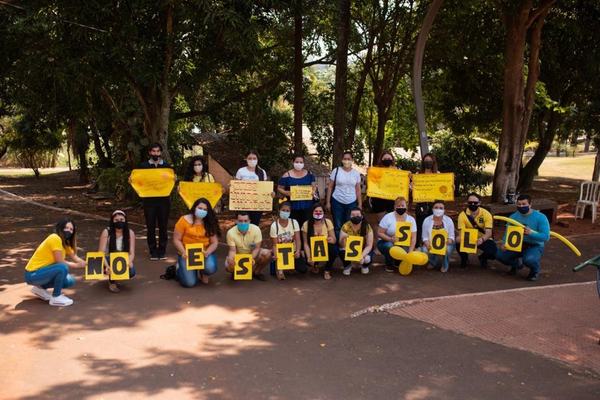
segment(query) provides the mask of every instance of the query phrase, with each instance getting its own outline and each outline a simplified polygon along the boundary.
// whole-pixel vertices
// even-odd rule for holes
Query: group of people
[[[522,252],[509,251],[502,245],[498,248],[492,234],[493,216],[481,206],[481,197],[474,192],[468,195],[465,209],[458,214],[457,227],[446,213],[444,201],[415,204],[415,217],[410,215],[409,199],[402,197],[390,200],[372,198],[370,206],[377,215],[378,223],[376,231],[371,227],[363,210],[360,173],[353,167],[353,153],[344,152],[341,165],[331,171],[324,207],[320,200],[314,175],[306,169],[304,156],[293,156],[293,167],[280,178],[276,190],[281,198],[275,218],[269,229],[270,246],[264,246],[260,223],[262,211],[236,211],[236,224],[226,232],[225,239],[228,250],[223,267],[233,276],[236,254],[251,254],[253,278],[265,281],[264,271],[268,266],[271,274],[282,280],[286,278],[285,272],[277,267],[277,244],[293,243],[294,270],[299,273],[322,273],[325,280],[331,279],[335,259],[341,257],[343,275],[350,275],[354,267],[364,274],[369,274],[376,249],[384,256],[386,272],[397,272],[400,261],[392,258],[391,249],[398,245],[397,230],[398,222],[410,226],[409,239],[401,246],[406,253],[420,251],[428,255],[428,268],[447,272],[450,265],[450,256],[457,248],[460,256],[460,267],[468,265],[468,253],[460,251],[460,234],[462,229],[476,229],[478,233],[479,266],[486,268],[488,260],[496,259],[509,266],[511,275],[523,266],[530,268],[528,280],[538,280],[544,244],[549,238],[549,223],[544,214],[531,208],[531,197],[522,194],[517,201],[517,212],[510,216],[525,226]],[[175,277],[183,287],[193,287],[200,282],[206,284],[219,267],[216,253],[222,234],[216,213],[208,199],[200,198],[193,203],[188,213],[180,217],[175,225],[172,241],[178,254]],[[25,281],[32,286],[32,293],[54,306],[69,306],[74,301],[63,294],[61,290],[75,284],[68,268],[84,267],[86,262],[77,256],[76,226],[72,220],[64,219],[57,224],[55,231],[40,244],[26,266]],[[135,276],[135,233],[128,225],[126,213],[117,209],[112,214],[107,227],[100,233],[98,251],[106,253],[105,272],[110,276],[109,253],[126,251],[129,255],[129,277]],[[170,197],[143,198],[150,260],[166,259],[167,227],[170,205]],[[195,182],[215,182],[204,157],[192,157],[183,180]],[[246,156],[247,165],[237,170],[236,179],[267,181],[266,171],[258,166],[258,153],[251,151]],[[186,269],[186,245],[203,244],[204,268],[200,270]],[[149,150],[149,158],[140,168],[167,168],[167,164],[161,157],[162,147],[154,143]],[[345,246],[349,237],[362,237],[362,252],[356,262],[346,261]],[[327,238],[326,261],[312,259],[311,238]],[[433,254],[431,240],[436,230],[445,230],[447,239],[445,255]],[[291,200],[291,186],[313,186],[313,200]],[[437,163],[433,154],[425,154],[419,174],[437,173]],[[385,151],[377,164],[382,167],[396,168],[393,153]],[[118,282],[108,279],[108,286],[110,291],[119,292]],[[332,219],[326,218],[326,212],[331,212]],[[155,232],[158,226],[158,243]]]

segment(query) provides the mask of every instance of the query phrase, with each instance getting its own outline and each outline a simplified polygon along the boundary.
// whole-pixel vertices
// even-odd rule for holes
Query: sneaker
[[[449,264],[443,264],[441,268],[440,267],[440,271],[443,273],[446,273],[449,269]]]
[[[369,268],[368,266],[364,266],[362,267],[361,268],[361,274],[365,275],[369,273],[370,271],[369,272]]]
[[[49,301],[52,297],[52,296],[47,290],[42,288],[38,286],[32,286],[31,291],[34,295],[41,299],[45,301]]]
[[[62,294],[56,297],[52,296],[48,303],[52,306],[58,306],[60,307],[69,306],[73,304],[73,300],[66,296]]]
[[[527,277],[526,279],[529,281],[535,282],[536,281],[539,279],[539,273],[530,273]]]
[[[109,282],[108,287],[109,291],[113,293],[119,293],[120,291],[120,289],[117,283],[115,282]]]
[[[349,276],[351,275],[352,267],[350,266],[343,268],[343,275],[345,276]]]
[[[160,258],[156,255],[151,255],[150,258],[151,261],[158,261],[159,259]]]
[[[397,267],[396,269],[395,267],[386,265],[385,268],[385,272],[392,273],[396,272],[397,271]]]
[[[158,256],[158,259],[161,260],[167,260],[167,257],[163,254],[162,254]]]

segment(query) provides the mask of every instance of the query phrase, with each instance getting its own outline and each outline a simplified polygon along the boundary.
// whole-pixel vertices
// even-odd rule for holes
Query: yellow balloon
[[[428,256],[424,253],[419,251],[412,251],[406,255],[405,260],[409,262],[414,265],[423,265],[427,264],[428,260]]]
[[[399,268],[399,273],[404,276],[408,275],[412,272],[413,266],[411,263],[406,260],[405,260],[401,262]]]
[[[390,250],[390,256],[395,259],[398,260],[404,260],[404,259],[406,255],[406,251],[401,247],[397,246],[393,246]]]

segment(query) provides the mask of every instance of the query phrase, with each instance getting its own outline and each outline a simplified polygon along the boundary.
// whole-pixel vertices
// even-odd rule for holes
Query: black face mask
[[[382,165],[386,167],[392,166],[393,164],[393,160],[389,159],[383,159],[382,161]]]
[[[404,215],[406,213],[407,209],[405,208],[396,208],[395,210],[398,215]]]
[[[468,207],[469,210],[473,212],[477,211],[479,207],[479,205],[475,205],[469,204]]]
[[[124,229],[126,225],[126,222],[124,221],[116,221],[118,222],[114,222],[114,227],[117,229]]]
[[[157,162],[159,160],[160,156],[152,155],[151,158],[153,161]]]
[[[72,232],[64,230],[63,233],[66,240],[68,240],[72,238],[73,234]]]
[[[423,161],[423,165],[425,169],[432,169],[433,167],[433,161],[427,160],[425,161]]]
[[[356,225],[361,223],[363,218],[361,217],[363,216],[354,216],[350,218],[350,220],[351,222]]]

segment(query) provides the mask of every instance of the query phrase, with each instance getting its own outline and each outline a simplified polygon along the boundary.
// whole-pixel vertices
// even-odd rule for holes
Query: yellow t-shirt
[[[69,255],[73,254],[73,250],[69,247],[63,247],[62,240],[58,234],[54,233],[46,238],[37,248],[24,269],[29,272],[34,271],[46,266],[56,263],[53,251],[61,251],[64,260],[65,255]]]
[[[360,236],[360,227],[358,231],[354,231],[353,225],[351,221],[348,221],[342,225],[341,230],[349,236]],[[365,220],[362,222],[366,224],[366,235],[367,235],[372,232],[372,229],[369,223]]]
[[[480,206],[479,210],[478,215],[474,218],[476,226],[473,226],[467,217],[467,215],[471,215],[472,213],[469,209],[461,212],[458,217],[458,229],[460,230],[465,228],[472,229],[477,229],[477,227],[484,229],[493,229],[493,218],[490,212]],[[483,233],[478,230],[478,238],[483,237]]]
[[[325,217],[324,222],[321,226],[320,230],[315,230],[314,232],[314,236],[323,236],[327,237],[328,236],[328,232],[334,229],[334,227],[332,221]],[[308,221],[306,221],[303,225],[302,227],[302,231],[308,234]]]
[[[231,247],[235,246],[237,254],[249,254],[255,249],[258,242],[262,242],[262,234],[259,227],[251,223],[248,230],[244,235],[240,232],[237,226],[232,227],[227,233],[226,237],[227,245]]]
[[[182,242],[184,245],[202,243],[205,249],[209,246],[210,242],[210,238],[206,234],[204,224],[200,225],[194,225],[187,220],[185,216],[182,216],[175,225],[174,230],[179,232],[182,236]]]
[[[192,182],[199,182],[208,183],[215,182],[215,180],[211,173],[206,173],[202,179],[199,176],[195,175],[194,176],[192,180]]]

